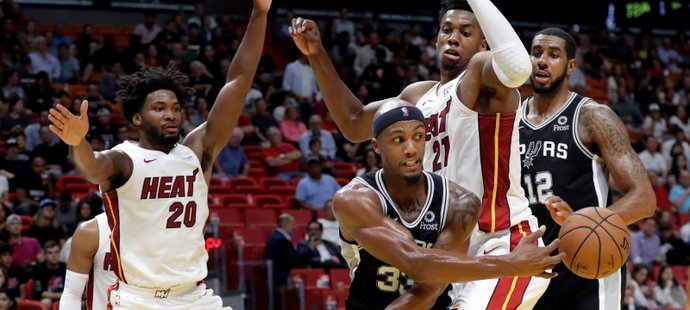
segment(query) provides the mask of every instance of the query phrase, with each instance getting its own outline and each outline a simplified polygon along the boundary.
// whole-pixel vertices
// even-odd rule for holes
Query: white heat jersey
[[[478,224],[481,231],[489,233],[507,229],[527,219],[531,214],[528,201],[525,197],[520,181],[521,176],[518,127],[520,120],[519,113],[479,113],[470,109],[461,102],[457,96],[457,89],[464,73],[444,85],[436,84],[417,102],[417,107],[424,113],[426,120],[426,146],[424,160],[424,168],[459,184],[477,195],[482,201],[482,210]]]
[[[199,160],[192,150],[185,146],[178,144],[168,153],[140,148],[136,143],[127,141],[112,148],[126,153],[131,159],[133,164],[132,175],[124,185],[103,195],[105,207],[112,233],[111,238],[111,249],[115,274],[123,283],[148,288],[167,288],[199,282],[207,276],[207,255],[203,236],[205,223],[209,212],[207,203],[208,187],[205,181]]]
[[[113,271],[113,262],[110,250],[110,230],[107,217],[105,213],[101,213],[95,217],[98,227],[98,247],[89,276],[86,293],[87,299],[87,309],[107,309],[107,295],[108,287],[116,283],[117,279]]]

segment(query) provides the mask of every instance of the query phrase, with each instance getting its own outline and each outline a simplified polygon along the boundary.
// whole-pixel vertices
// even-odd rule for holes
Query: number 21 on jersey
[[[447,130],[447,118],[452,103],[452,99],[450,99],[446,102],[446,106],[440,113],[432,115],[426,119],[426,135],[425,140],[429,143],[433,138],[432,146],[432,150],[434,158],[432,168],[433,172],[438,171],[448,166],[449,157],[451,142]]]

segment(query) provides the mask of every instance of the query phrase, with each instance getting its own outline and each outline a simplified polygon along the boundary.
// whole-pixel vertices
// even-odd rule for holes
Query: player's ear
[[[489,48],[487,40],[484,38],[482,38],[482,41],[480,47],[480,51],[485,51],[489,50]]]
[[[575,58],[568,60],[567,67],[567,74],[570,75],[573,73],[577,66],[577,62]]]
[[[135,113],[132,117],[132,122],[133,124],[138,126],[141,125],[141,115],[139,113]]]
[[[373,138],[371,142],[372,147],[376,154],[378,154],[380,157],[380,151],[377,139],[375,138]]]

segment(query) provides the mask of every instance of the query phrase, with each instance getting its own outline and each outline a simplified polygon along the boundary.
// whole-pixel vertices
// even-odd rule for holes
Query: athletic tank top
[[[383,309],[397,298],[413,285],[413,281],[398,269],[383,262],[370,254],[363,248],[355,242],[344,240],[341,235],[342,252],[350,268],[350,274],[352,278],[349,295],[346,301],[347,309]],[[426,177],[427,194],[426,201],[417,219],[409,223],[402,218],[395,203],[389,195],[383,182],[382,170],[378,170],[353,179],[376,193],[380,199],[383,215],[393,219],[408,229],[420,247],[431,248],[443,229],[446,222],[448,203],[448,180],[442,177],[428,172],[423,172]],[[447,309],[452,302],[448,294],[450,286],[440,296],[432,309]]]
[[[522,184],[531,207],[540,224],[546,224],[546,231],[543,237],[545,243],[549,243],[558,237],[560,226],[554,222],[545,206],[539,202],[553,195],[560,196],[575,210],[591,206],[607,207],[611,202],[608,183],[609,172],[604,165],[603,159],[597,155],[599,151],[595,144],[591,150],[584,146],[580,140],[577,128],[580,110],[582,106],[590,100],[575,93],[571,93],[565,105],[556,113],[540,125],[534,125],[527,119],[528,111],[527,99],[521,109],[522,119],[520,130],[520,153],[522,157]]]
[[[507,229],[527,219],[531,214],[520,183],[520,164],[518,126],[520,118],[518,113],[479,113],[468,108],[457,97],[458,84],[462,81],[463,74],[442,86],[439,82],[417,101],[417,106],[424,113],[426,120],[426,146],[424,160],[424,168],[445,177],[469,190],[482,200],[482,211],[477,225],[481,231],[489,233]]]
[[[107,217],[105,213],[101,213],[95,217],[98,227],[98,248],[93,259],[93,264],[89,275],[89,279],[87,285],[87,310],[107,309],[107,290],[110,285],[116,283],[117,279],[113,271],[112,260],[110,249],[110,230]]]
[[[133,164],[132,175],[124,185],[103,195],[105,207],[112,233],[111,238],[111,250],[115,275],[124,283],[147,288],[168,288],[197,282],[204,279],[208,273],[206,263],[208,258],[203,237],[204,227],[209,212],[207,203],[208,189],[199,160],[193,151],[185,146],[178,144],[168,153],[145,149],[132,142],[127,141],[112,148],[126,153],[131,159]]]

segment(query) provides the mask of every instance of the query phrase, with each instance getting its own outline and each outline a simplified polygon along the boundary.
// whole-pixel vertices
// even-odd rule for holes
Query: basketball
[[[559,252],[565,253],[563,261],[567,268],[580,277],[591,279],[596,279],[606,277],[619,270],[626,261],[630,250],[630,235],[622,218],[608,209],[595,207],[589,207],[578,210],[568,217],[561,228],[559,234]]]

